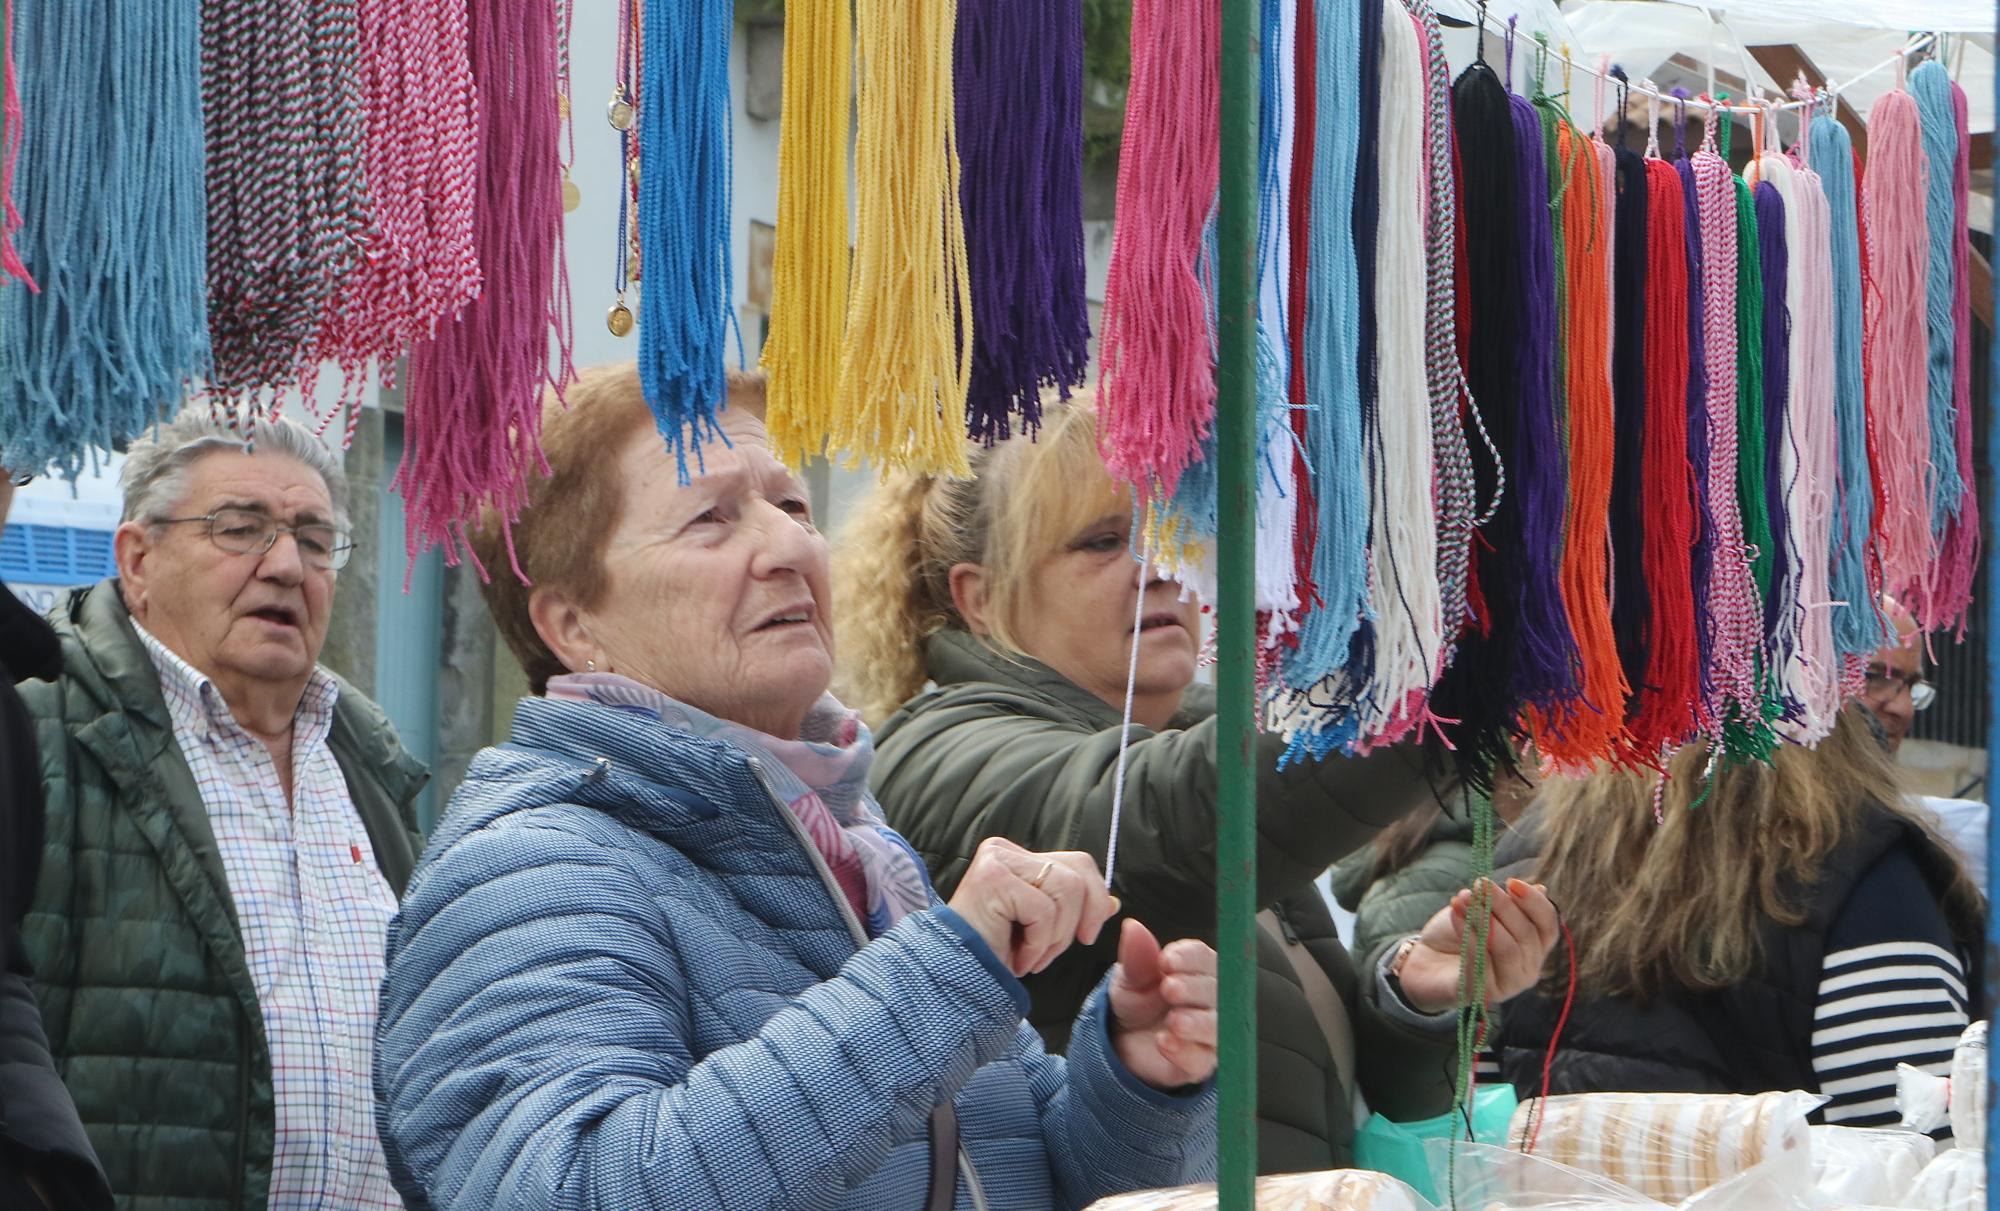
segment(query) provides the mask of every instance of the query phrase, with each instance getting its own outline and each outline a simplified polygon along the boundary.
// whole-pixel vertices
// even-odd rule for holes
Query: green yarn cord
[[[1776,555],[1768,507],[1764,410],[1763,322],[1764,312],[1758,225],[1751,192],[1743,176],[1734,177],[1737,203],[1738,272],[1737,276],[1738,490],[1746,543],[1753,551],[1752,574],[1760,599],[1770,592]]]
[[[1473,825],[1470,884],[1473,894],[1468,912],[1457,983],[1458,1023],[1454,1097],[1451,1114],[1454,1125],[1448,1156],[1449,1207],[1457,1209],[1456,1146],[1461,1138],[1471,1139],[1472,1078],[1477,1051],[1489,1042],[1490,1019],[1484,992],[1487,976],[1487,954],[1496,889],[1493,881],[1496,816],[1490,795],[1475,795],[1468,783],[1460,788]]]

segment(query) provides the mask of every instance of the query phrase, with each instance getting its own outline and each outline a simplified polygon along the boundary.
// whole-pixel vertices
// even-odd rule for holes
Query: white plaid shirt
[[[402,1210],[389,1178],[375,1125],[371,1063],[378,994],[384,975],[385,930],[397,907],[327,740],[339,687],[328,674],[315,669],[293,721],[294,804],[289,810],[274,762],[265,746],[238,723],[211,681],[134,624],[158,672],[177,742],[197,783],[215,835],[262,1014],[272,1067],[276,1128],[268,1206],[273,1211],[329,1208]]]

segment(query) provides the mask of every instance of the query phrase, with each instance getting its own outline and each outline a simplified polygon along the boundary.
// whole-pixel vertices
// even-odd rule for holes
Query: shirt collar
[[[131,624],[158,672],[163,695],[177,726],[187,727],[204,741],[218,731],[244,731],[211,679],[163,644],[134,619]],[[338,682],[322,668],[315,666],[294,715],[294,743],[302,747],[317,743],[330,731],[334,706],[338,698]]]

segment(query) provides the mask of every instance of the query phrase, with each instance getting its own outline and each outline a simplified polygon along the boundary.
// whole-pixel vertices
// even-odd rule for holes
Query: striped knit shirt
[[[158,673],[177,742],[199,789],[213,830],[268,1042],[276,1126],[267,1208],[272,1211],[338,1208],[342,1211],[401,1211],[376,1132],[372,1076],[377,995],[384,975],[386,930],[398,902],[379,869],[341,770],[327,744],[339,687],[328,674],[315,670],[294,717],[292,802],[288,804],[270,751],[236,721],[214,683],[134,623]]]
[[[1908,851],[1896,847],[1883,856],[1858,880],[1829,932],[1814,1016],[1812,1056],[1821,1091],[1831,1099],[1824,1111],[1826,1122],[1852,1126],[1880,1126],[1899,1122],[1895,1096],[1895,1067],[1902,1062],[1938,1075],[1948,1075],[1954,1045],[1969,1021],[1966,969],[1931,888]]]

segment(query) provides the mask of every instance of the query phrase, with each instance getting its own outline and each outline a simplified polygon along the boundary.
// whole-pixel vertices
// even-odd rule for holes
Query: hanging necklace
[[[607,329],[621,339],[632,332],[636,321],[626,296],[639,276],[636,221],[638,173],[636,127],[641,45],[640,28],[643,0],[621,0],[617,52],[617,79],[607,113],[608,123],[619,133],[622,172],[619,187],[618,243],[613,280],[616,299],[607,316]]]

